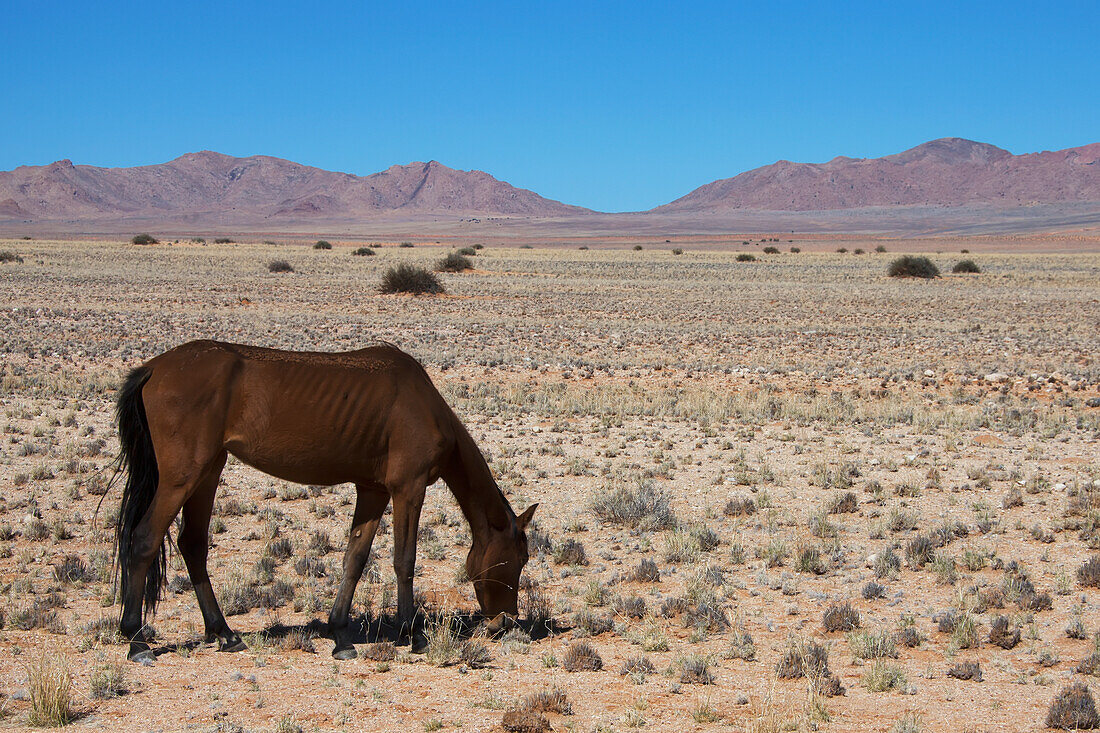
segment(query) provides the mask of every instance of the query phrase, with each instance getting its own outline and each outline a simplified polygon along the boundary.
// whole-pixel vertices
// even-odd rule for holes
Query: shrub
[[[531,693],[520,703],[519,709],[539,713],[555,713],[561,715],[573,715],[573,710],[564,690],[556,686],[549,689]]]
[[[358,256],[374,256],[375,254],[374,250],[369,247],[359,247],[352,252],[353,255]]]
[[[860,616],[857,610],[849,603],[831,605],[823,614],[823,626],[826,632],[843,631],[851,631],[860,627]]]
[[[313,250],[331,250],[332,248],[331,243],[325,240],[318,240],[313,246]]]
[[[906,557],[911,567],[919,569],[932,560],[934,556],[934,552],[936,548],[936,544],[930,536],[920,535],[910,541],[906,548]]]
[[[71,698],[72,678],[62,654],[56,652],[52,654],[44,653],[27,667],[28,691],[31,703],[31,709],[28,721],[32,726],[53,727],[68,725],[75,717]]]
[[[792,253],[796,253],[796,254],[801,252],[800,248],[796,246],[793,246],[788,250]]]
[[[876,246],[874,251],[877,253],[886,253],[887,251],[886,247],[883,245],[880,245]]]
[[[121,662],[98,667],[91,676],[89,682],[91,698],[96,699],[106,699],[120,696],[127,691],[125,683],[125,669]]]
[[[1047,727],[1070,730],[1093,729],[1100,727],[1100,717],[1097,713],[1094,699],[1087,685],[1083,682],[1075,682],[1061,689],[1053,701],[1048,711],[1046,722]]]
[[[940,273],[936,265],[926,257],[906,255],[892,261],[888,267],[887,274],[891,277],[915,277],[928,279],[938,277]]]
[[[753,515],[757,510],[757,505],[752,497],[744,496],[734,496],[728,500],[722,512],[727,516]]]
[[[683,659],[679,661],[680,673],[680,684],[696,684],[709,685],[714,683],[714,676],[710,669],[709,661],[704,657],[694,655]]]
[[[446,291],[435,275],[424,268],[405,264],[401,264],[395,267],[388,268],[383,275],[380,291],[385,294],[399,293],[426,294],[440,294]]]
[[[561,565],[584,565],[588,562],[584,546],[579,541],[572,538],[568,538],[555,549],[553,557],[555,563]]]
[[[653,560],[646,558],[640,561],[639,565],[634,571],[631,576],[631,580],[636,582],[651,583],[655,583],[660,582],[660,572],[658,567]]]
[[[467,257],[455,252],[451,252],[436,263],[435,270],[438,272],[450,272],[455,273],[465,271],[473,268],[473,264]]]
[[[903,670],[897,665],[880,659],[875,661],[864,674],[862,681],[865,687],[871,692],[904,691],[908,682]]]
[[[673,248],[670,252],[674,255],[682,255],[684,250],[681,248]]]
[[[954,273],[962,273],[966,274],[973,273],[980,273],[981,271],[977,264],[972,260],[966,259],[958,262],[953,266],[952,271]]]
[[[59,582],[63,584],[85,582],[94,579],[95,575],[90,569],[85,561],[79,555],[65,555],[61,562],[54,566],[53,571],[54,578]]]
[[[848,249],[845,247],[840,247],[836,249],[837,254],[838,253],[847,253]]]
[[[148,233],[141,233],[132,237],[131,243],[137,245],[148,245],[157,244],[158,240]]]
[[[780,252],[778,248],[774,246],[768,246],[763,248],[762,252],[766,254],[779,254]]]
[[[853,492],[846,492],[834,500],[829,507],[828,511],[830,514],[851,513],[857,511],[858,505],[858,500],[856,496]]]
[[[824,560],[822,559],[820,550],[816,547],[809,546],[800,547],[796,552],[795,569],[799,572],[820,575],[824,574],[827,569]]]
[[[978,682],[982,681],[982,675],[979,661],[963,661],[952,666],[947,672],[948,676],[962,680],[970,680]]]
[[[10,251],[0,251],[0,263],[7,263],[12,262],[22,264],[24,261],[22,257]]]
[[[603,660],[596,650],[588,643],[580,641],[572,644],[565,653],[562,662],[562,668],[569,672],[586,671],[597,671],[603,668]]]
[[[749,253],[741,253],[736,256],[736,261],[741,262],[755,262],[756,260],[755,256]]]
[[[1077,571],[1077,575],[1079,583],[1086,587],[1100,587],[1100,556],[1093,556],[1080,567]]]
[[[859,659],[896,658],[898,654],[894,638],[888,631],[881,631],[853,631],[846,636],[850,652],[855,657]]]
[[[992,621],[989,636],[989,641],[995,645],[1007,649],[1013,649],[1019,642],[1021,638],[1021,632],[1019,628],[1011,625],[1008,618],[1004,616],[998,616]]]
[[[867,600],[871,600],[885,597],[886,587],[874,580],[869,580],[863,587],[861,593],[862,597]]]
[[[612,490],[604,489],[591,501],[590,508],[600,521],[609,524],[615,524],[648,530],[662,530],[676,526],[676,519],[672,511],[669,494],[656,488],[649,482],[642,482],[635,491],[625,487],[618,487]]]
[[[792,679],[804,677],[816,678],[829,676],[828,659],[828,650],[822,645],[812,641],[806,643],[792,642],[788,647],[784,655],[776,665],[776,676],[782,679]]]
[[[215,238],[214,241],[215,244],[225,244],[234,243],[234,239],[226,237],[222,237],[220,238]]]
[[[293,267],[286,260],[274,260],[268,263],[268,271],[274,273],[291,273],[295,271]]]

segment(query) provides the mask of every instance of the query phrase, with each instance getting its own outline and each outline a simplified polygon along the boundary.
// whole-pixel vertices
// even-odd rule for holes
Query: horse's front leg
[[[394,567],[397,585],[397,606],[398,638],[400,642],[407,633],[411,637],[415,616],[415,610],[413,598],[413,579],[415,567],[418,527],[427,482],[421,481],[410,483],[400,491],[393,493],[394,505]]]
[[[367,562],[373,541],[381,518],[389,501],[389,494],[382,485],[356,484],[357,500],[347,548],[344,559],[344,571],[342,581],[329,616],[329,625],[335,645],[332,655],[338,659],[354,659],[357,655],[348,630],[350,609],[355,590]]]

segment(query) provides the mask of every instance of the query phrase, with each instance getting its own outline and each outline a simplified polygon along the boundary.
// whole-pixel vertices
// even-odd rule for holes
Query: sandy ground
[[[544,713],[554,730],[1039,730],[1058,690],[1072,681],[1095,681],[1077,667],[1093,653],[1100,622],[1097,589],[1083,585],[1077,571],[1096,549],[1100,482],[1100,253],[1074,240],[888,242],[821,237],[774,244],[783,254],[764,255],[764,243],[683,242],[615,241],[525,249],[491,243],[477,254],[472,272],[441,275],[449,294],[434,298],[379,295],[380,272],[399,261],[431,266],[448,248],[383,246],[373,258],[286,244],[136,247],[116,242],[0,241],[24,261],[0,264],[1,583],[0,726],[24,728],[33,720],[28,672],[45,659],[68,669],[76,728],[162,730],[499,730],[503,714],[537,692],[560,688],[571,711]],[[95,510],[118,443],[111,421],[114,391],[125,370],[178,343],[201,336],[298,349],[345,350],[386,338],[417,356],[469,426],[516,511],[537,501],[538,548],[527,567],[521,609],[549,608],[557,633],[481,638],[488,661],[413,654],[401,646],[392,661],[333,662],[323,624],[335,590],[353,497],[351,487],[295,487],[231,460],[219,491],[210,555],[216,593],[239,606],[228,620],[249,642],[248,651],[227,655],[197,643],[202,625],[193,596],[180,577],[152,620],[162,652],[152,668],[129,664],[112,635],[111,535],[118,488]],[[477,610],[471,587],[460,575],[470,535],[444,484],[430,487],[419,546],[417,587],[430,617]],[[392,534],[379,536],[353,610],[367,626],[393,612]],[[963,248],[984,272],[925,281],[888,279],[885,266],[901,251],[925,251],[947,274]],[[663,528],[618,522],[602,510],[617,490],[667,500],[673,517]],[[778,676],[789,649],[820,642],[845,695],[825,696],[822,680]],[[583,641],[597,650],[602,670],[570,672],[563,666],[570,646]],[[825,612],[847,602],[859,613],[856,631],[826,631]],[[988,641],[999,615],[1021,636],[1012,649]],[[948,676],[952,666],[979,661],[981,682]],[[252,605],[276,580],[291,588],[278,602]],[[640,582],[634,572],[645,558],[657,564],[659,582]],[[641,655],[653,669],[622,674],[625,661]],[[269,274],[266,264],[279,257],[297,272]],[[290,557],[272,555],[274,539],[290,539]],[[917,630],[916,647],[894,639],[904,627]],[[570,540],[584,547],[585,562],[569,562]],[[729,500],[751,502],[753,513],[736,513]],[[758,260],[740,263],[735,255],[751,248]],[[168,577],[186,576],[176,557]],[[955,630],[939,620],[954,610]]]

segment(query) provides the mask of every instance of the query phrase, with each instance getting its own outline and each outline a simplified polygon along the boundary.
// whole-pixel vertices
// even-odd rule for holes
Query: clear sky
[[[704,183],[781,159],[820,163],[835,156],[878,157],[939,137],[960,136],[996,144],[1017,154],[1100,142],[1100,2],[782,2],[401,2],[54,2],[7,0],[0,19],[0,170],[70,157],[74,162],[115,167],[156,163],[205,148],[233,155],[267,154],[329,169],[368,175],[396,163],[434,159],[455,168],[478,169],[551,198],[603,210],[640,210],[667,202]]]

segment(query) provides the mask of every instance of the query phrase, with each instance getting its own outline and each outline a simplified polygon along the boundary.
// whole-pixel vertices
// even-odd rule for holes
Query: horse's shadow
[[[400,625],[394,615],[360,615],[349,620],[348,639],[351,643],[359,645],[389,642],[399,646],[411,646],[413,652],[423,652],[432,629],[445,622],[450,623],[452,634],[461,641],[479,637],[501,639],[514,630],[522,631],[532,642],[569,631],[573,628],[553,620],[516,620],[495,631],[488,631],[487,620],[481,614],[472,612],[445,614],[421,610],[417,613],[411,630]],[[296,635],[305,635],[311,638],[333,638],[328,622],[313,618],[308,623],[290,625],[279,622],[269,624],[258,632],[266,642],[276,644],[281,640]],[[151,650],[155,656],[171,653],[189,653],[209,643],[202,638],[197,637],[181,642],[162,645]]]

